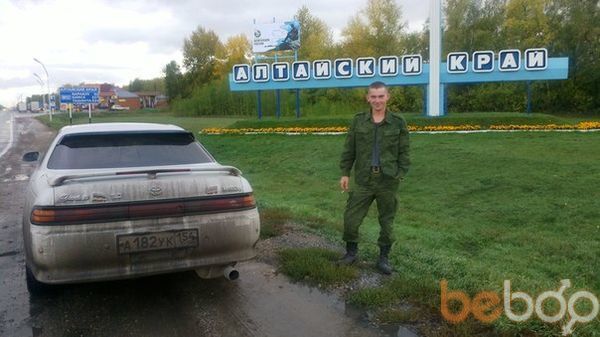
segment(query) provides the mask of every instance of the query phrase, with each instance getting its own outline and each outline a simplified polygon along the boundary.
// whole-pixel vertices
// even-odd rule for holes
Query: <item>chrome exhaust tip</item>
[[[234,267],[230,266],[229,266],[225,268],[224,267],[223,273],[225,278],[231,281],[236,280],[239,278],[239,271],[237,271]]]

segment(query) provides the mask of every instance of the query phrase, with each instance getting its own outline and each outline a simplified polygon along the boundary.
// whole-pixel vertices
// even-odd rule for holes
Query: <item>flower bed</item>
[[[600,130],[600,122],[587,121],[576,124],[567,124],[559,125],[555,124],[539,125],[492,125],[488,128],[484,128],[479,125],[453,125],[409,126],[410,132],[441,132],[464,131],[492,130],[501,131],[540,131],[563,130]],[[338,134],[347,132],[348,127],[276,127],[274,128],[206,128],[199,131],[203,134]]]

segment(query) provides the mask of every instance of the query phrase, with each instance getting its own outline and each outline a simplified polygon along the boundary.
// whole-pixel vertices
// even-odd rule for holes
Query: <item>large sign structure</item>
[[[245,64],[234,65],[230,80],[230,88],[235,91],[246,90],[264,90],[344,87],[358,87],[367,85],[373,81],[380,80],[390,85],[421,85],[428,84],[432,65],[422,62],[422,55],[407,55],[403,56],[384,56],[379,58],[367,57],[354,59],[346,58],[327,60],[284,62]],[[568,58],[548,58],[548,51],[543,48],[527,49],[522,59],[520,50],[502,50],[496,54],[492,51],[476,51],[471,55],[462,52],[448,53],[446,61],[441,63],[440,79],[441,83],[467,83],[509,81],[521,81],[566,78],[568,70]]]
[[[427,87],[427,98],[426,111],[428,116],[441,116],[445,114],[443,101],[444,93],[444,85],[449,84],[518,81],[553,80],[568,78],[568,58],[551,58],[545,48],[532,48],[524,50],[510,49],[496,51],[476,51],[471,54],[464,52],[453,52],[446,55],[445,62],[441,61],[441,0],[431,0],[431,11],[430,16],[431,26],[429,63],[424,62],[422,56],[417,54],[397,56],[393,55],[380,57],[341,58],[333,60],[325,60],[284,62],[262,63],[246,64],[235,64],[229,77],[230,91],[253,91],[291,89],[365,87],[375,81],[381,81],[391,86],[406,86],[415,85]]]

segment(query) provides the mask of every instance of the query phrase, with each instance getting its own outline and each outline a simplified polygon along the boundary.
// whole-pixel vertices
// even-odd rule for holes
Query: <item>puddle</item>
[[[272,266],[260,263],[239,264],[240,278],[236,291],[239,298],[239,306],[233,309],[233,315],[239,315],[241,320],[252,322],[248,327],[253,336],[349,336],[388,336],[390,335],[374,327],[359,319],[362,314],[358,311],[351,308],[347,308],[344,302],[336,296],[321,292],[319,289],[289,282],[283,275],[277,275]]]

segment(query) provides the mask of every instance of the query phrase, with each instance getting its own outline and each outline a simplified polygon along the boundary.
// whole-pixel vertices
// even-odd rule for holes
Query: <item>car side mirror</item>
[[[34,162],[38,160],[39,158],[39,152],[29,152],[24,154],[22,160],[26,162]]]

